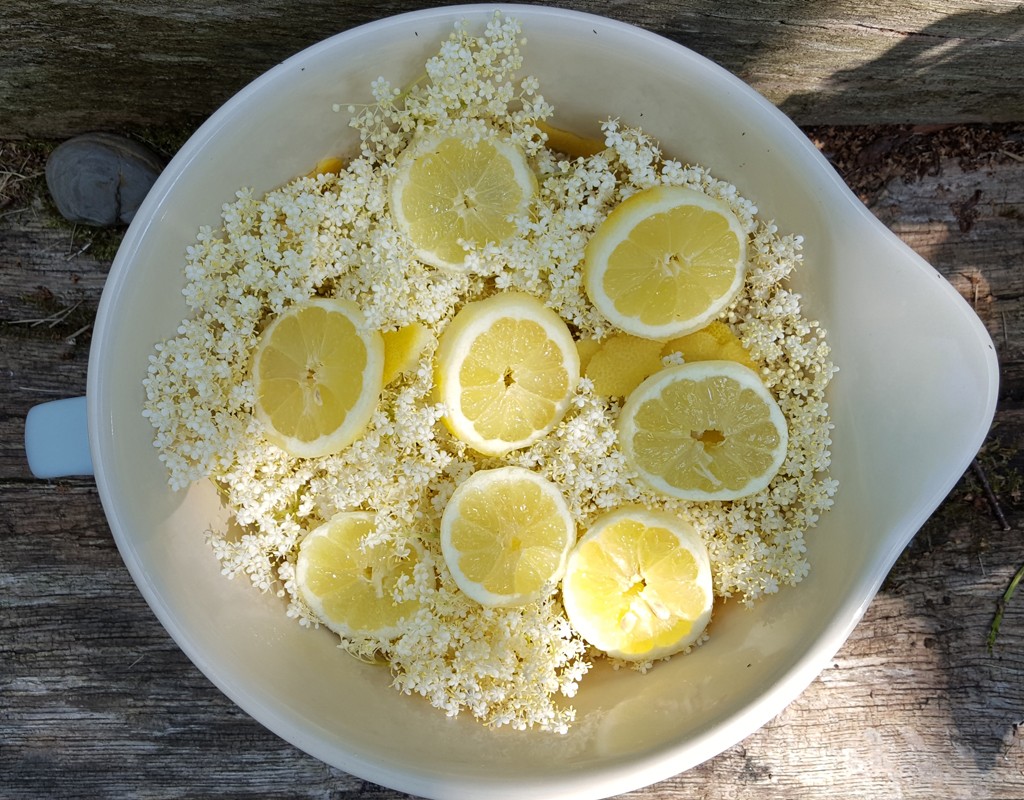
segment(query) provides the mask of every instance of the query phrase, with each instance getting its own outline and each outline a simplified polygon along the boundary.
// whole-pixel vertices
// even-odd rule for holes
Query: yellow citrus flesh
[[[345,166],[344,160],[338,157],[330,156],[319,160],[314,168],[308,173],[307,177],[315,177],[322,174],[339,174]]]
[[[398,228],[408,236],[419,259],[432,266],[453,270],[464,270],[467,249],[501,243],[515,231],[514,217],[525,213],[537,190],[536,179],[522,150],[515,144],[495,136],[477,141],[456,135],[442,134],[413,142],[400,158],[391,185],[391,211]]]
[[[716,320],[704,328],[668,342],[663,346],[662,355],[666,356],[672,353],[680,353],[686,363],[699,361],[716,360],[727,360],[734,361],[755,370],[759,367],[727,324],[721,321]]]
[[[788,432],[783,412],[754,371],[733,361],[702,361],[664,369],[648,378],[628,397],[618,420],[620,441],[626,459],[654,490],[684,500],[734,500],[763,490],[778,471],[786,455]]]
[[[503,467],[497,469],[478,471],[458,487],[443,512],[441,524],[441,543],[443,556],[456,583],[465,594],[485,606],[519,606],[538,599],[555,589],[564,572],[567,556],[575,540],[575,526],[565,501],[556,485],[529,470],[517,467]]]
[[[620,204],[601,223],[585,249],[584,282],[591,301],[612,323],[630,334],[653,339],[665,339],[697,330],[715,318],[740,291],[746,272],[746,236],[736,215],[722,202],[690,188],[661,185],[639,192]]]
[[[576,341],[576,345],[580,363],[581,374],[583,374],[587,368],[591,359],[601,348],[602,341],[590,338],[585,338]]]
[[[439,398],[446,410],[444,421],[457,438],[485,455],[501,455],[533,443],[554,428],[566,412],[579,378],[579,354],[565,322],[538,300],[526,294],[509,291],[464,306],[441,335],[435,358],[435,380]]]
[[[546,135],[546,146],[552,151],[574,158],[588,157],[601,152],[606,149],[604,141],[583,136],[567,130],[553,126],[543,121],[538,121],[535,126]]]
[[[393,542],[379,542],[368,546],[364,539],[375,530],[374,514],[360,512],[342,512],[310,533],[300,544],[296,565],[296,581],[302,599],[322,623],[335,632],[345,636],[370,635],[385,638],[395,635],[401,621],[418,611],[419,603],[415,600],[396,601],[395,591],[400,578],[410,579],[419,557],[418,549],[408,544],[406,552]]]
[[[358,305],[348,300],[316,298],[290,308],[274,319],[262,334],[252,362],[252,377],[256,395],[254,410],[268,440],[295,456],[316,457],[338,452],[360,436],[379,402],[384,358],[383,342],[379,333],[365,328],[365,322]]]
[[[599,349],[591,357],[584,372],[585,376],[593,381],[595,394],[619,397],[626,397],[647,377],[662,368],[662,342],[624,334],[616,334],[603,341]]]
[[[571,624],[588,643],[612,656],[629,660],[645,660],[665,657],[685,649],[699,638],[711,618],[713,598],[710,564],[704,543],[690,524],[666,512],[627,508],[613,511],[597,519],[571,552],[562,584],[562,601]]]
[[[663,357],[676,353],[680,354],[685,362],[713,360],[731,360],[755,370],[758,366],[727,324],[716,320],[704,328],[665,343],[624,333],[615,334],[600,342],[586,338],[576,343],[581,356],[581,373],[593,381],[595,394],[626,398],[644,379],[664,368]]]
[[[421,323],[415,322],[396,330],[384,332],[382,336],[384,348],[383,385],[388,385],[401,375],[412,371],[418,366],[420,358],[428,345],[430,337],[428,329]]]

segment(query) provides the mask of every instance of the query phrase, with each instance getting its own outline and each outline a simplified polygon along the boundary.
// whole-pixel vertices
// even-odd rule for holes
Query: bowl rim
[[[638,44],[670,49],[719,74],[725,84],[773,118],[782,133],[791,139],[837,196],[853,202],[864,219],[910,254],[911,250],[863,206],[822,155],[783,112],[734,75],[707,58],[659,34],[600,15],[568,9],[518,4],[470,4],[438,7],[388,16],[338,33],[300,51],[250,82],[215,111],[192,135],[167,166],[139,210],[113,262],[97,311],[87,377],[88,425],[98,491],[118,549],[139,590],[165,629],[198,669],[233,702],[272,732],[322,761],[364,779],[402,791],[430,797],[546,797],[601,798],[650,785],[691,768],[723,752],[767,723],[802,693],[835,655],[863,616],[899,554],[966,470],[989,430],[998,397],[999,370],[994,348],[986,328],[951,284],[943,278],[944,289],[969,319],[986,360],[985,411],[970,437],[975,447],[950,468],[950,476],[903,526],[888,533],[886,549],[877,551],[870,568],[863,571],[839,612],[789,669],[754,701],[708,729],[698,742],[679,743],[634,757],[626,769],[621,763],[594,769],[584,781],[576,772],[555,779],[522,777],[518,786],[470,784],[438,774],[403,771],[394,759],[369,760],[325,744],[315,734],[297,727],[268,703],[237,690],[229,676],[207,660],[190,635],[171,614],[145,580],[145,567],[131,543],[131,535],[117,505],[117,489],[108,473],[110,417],[105,398],[103,358],[121,290],[130,279],[132,261],[150,226],[158,224],[158,211],[179,174],[248,99],[305,60],[357,37],[371,36],[426,20],[480,18],[497,10],[532,24],[549,20],[581,22],[633,37]],[[939,274],[916,254],[913,259],[923,269]]]

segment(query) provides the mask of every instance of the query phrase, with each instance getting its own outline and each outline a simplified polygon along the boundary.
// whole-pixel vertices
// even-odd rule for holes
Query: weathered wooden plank
[[[1022,667],[1022,639],[1008,628],[991,655],[983,642],[993,610],[992,599],[1020,562],[1020,534],[964,526],[948,527],[941,517],[922,532],[895,569],[861,625],[808,692],[759,733],[694,773],[674,780],[696,791],[700,778],[712,786],[741,785],[734,797],[827,797],[831,793],[844,798],[913,797],[974,798],[1019,796],[1024,765],[1024,742],[1019,725],[1024,719],[1024,688],[1010,676]]]
[[[648,3],[626,3],[613,0],[565,0],[548,4],[591,12],[644,27],[694,49],[745,79],[802,124],[1024,120],[1024,81],[1020,80],[1020,64],[1024,62],[1024,8],[1014,0],[916,0],[894,3],[883,0],[840,0],[826,4],[773,0],[724,0],[711,4],[664,0]],[[399,12],[428,7],[436,3],[387,0],[377,3],[318,0],[282,0],[257,4],[236,0],[141,0],[128,4],[112,0],[47,0],[5,0],[0,15],[0,137],[62,138],[86,130],[143,130],[157,127],[190,130],[241,87],[278,62],[326,36]]]

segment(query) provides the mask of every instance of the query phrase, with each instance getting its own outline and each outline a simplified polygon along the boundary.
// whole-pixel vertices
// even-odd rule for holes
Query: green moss
[[[72,253],[86,254],[101,262],[112,262],[124,236],[126,226],[106,228],[71,223],[62,217],[51,198],[45,182],[45,165],[50,154],[60,142],[46,140],[0,141],[0,213],[32,207],[38,210],[47,224],[56,228],[67,229],[70,233]],[[170,126],[114,131],[148,147],[167,162],[194,132],[195,126],[183,124],[179,126]]]
[[[148,127],[132,131],[125,131],[121,134],[137,141],[151,149],[161,157],[169,161],[180,149],[196,130],[194,125],[183,124],[179,126]]]

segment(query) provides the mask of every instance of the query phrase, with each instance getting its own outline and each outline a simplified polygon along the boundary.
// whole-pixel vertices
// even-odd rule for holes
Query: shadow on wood
[[[623,3],[612,0],[553,0],[549,5],[591,12],[641,26],[694,49],[737,74],[802,124],[915,121],[1024,120],[1024,94],[1018,68],[1024,61],[1024,10],[1013,0],[995,0],[981,9],[971,0],[906,4],[880,0],[655,0],[650,3]],[[6,31],[0,42],[0,138],[64,138],[89,130],[124,132],[168,127],[191,130],[248,82],[299,50],[341,31],[394,14],[438,5],[420,0],[372,3],[329,0],[274,0],[270,2],[184,0],[171,4],[158,0],[96,0],[85,5],[75,0],[50,0],[44,16],[36,0],[5,0],[0,16]]]
[[[1024,6],[1015,5],[1002,12],[982,9],[950,14],[918,31],[890,32],[899,41],[864,65],[836,69],[812,92],[794,93],[780,103],[780,108],[797,121],[810,118],[831,123],[855,123],[871,116],[888,122],[1015,121],[1024,120],[1024,82],[1021,78],[1021,55],[1024,48]]]

